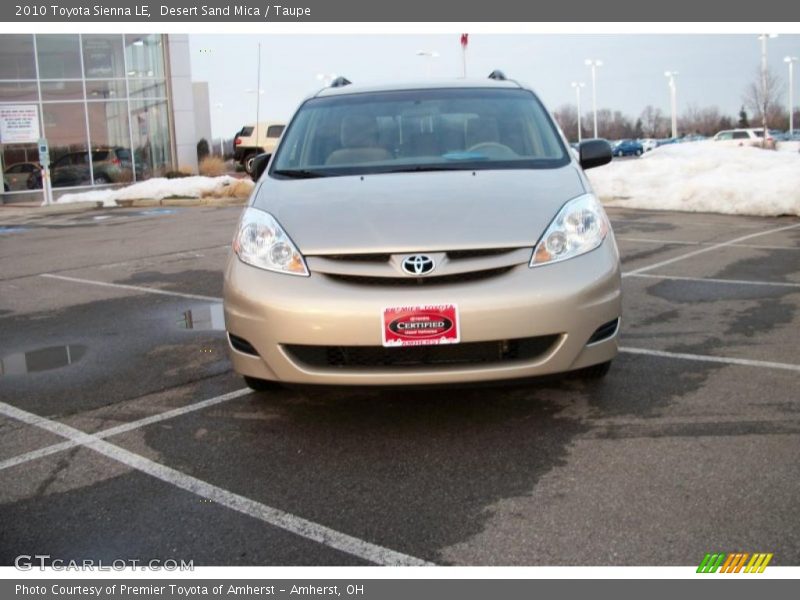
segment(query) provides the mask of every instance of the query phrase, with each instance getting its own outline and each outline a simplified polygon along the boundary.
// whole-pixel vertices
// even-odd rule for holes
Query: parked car
[[[273,153],[285,127],[285,123],[269,122],[258,123],[258,127],[254,124],[244,126],[234,137],[234,160],[240,162],[248,174],[252,174],[252,163],[256,155],[264,153],[269,155]]]
[[[32,162],[21,162],[10,165],[3,170],[5,191],[22,191],[36,188],[30,185],[35,181],[30,178],[32,173],[40,171],[41,167],[38,163]]]
[[[270,161],[256,160],[257,185],[236,229],[224,277],[224,313],[232,365],[251,388],[263,390],[284,382],[321,384],[386,385],[430,384],[511,379],[568,371],[578,376],[605,376],[616,353],[621,304],[620,259],[609,221],[583,170],[609,163],[612,149],[605,140],[584,140],[575,157],[538,97],[531,90],[494,72],[488,80],[449,80],[422,87],[417,84],[362,87],[337,82],[302,102]]]
[[[651,138],[647,138],[639,140],[642,145],[643,151],[646,152],[652,151],[654,149],[658,146],[658,140]]]
[[[65,187],[95,184],[99,185],[113,183],[120,183],[132,181],[133,166],[129,149],[120,147],[102,147],[91,150],[92,164],[92,170],[90,170],[88,151],[70,152],[59,157],[51,166],[51,177],[53,187]]]
[[[644,152],[644,147],[639,141],[627,139],[629,140],[621,140],[612,147],[612,152],[614,156],[622,157],[623,156],[641,156]]]
[[[721,142],[726,145],[739,146],[744,146],[761,145],[763,138],[763,129],[749,128],[740,128],[736,129],[724,130],[719,132],[712,138],[714,142]],[[770,133],[767,138],[767,143],[775,141]]]

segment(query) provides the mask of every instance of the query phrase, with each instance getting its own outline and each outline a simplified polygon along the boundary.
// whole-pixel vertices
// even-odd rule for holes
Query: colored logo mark
[[[699,573],[736,573],[742,572],[747,573],[763,573],[773,556],[773,553],[706,553],[696,572]]]

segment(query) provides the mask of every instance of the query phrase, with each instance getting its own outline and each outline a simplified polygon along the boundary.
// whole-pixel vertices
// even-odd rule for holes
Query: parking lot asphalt
[[[800,565],[800,267],[800,220],[610,209],[625,271],[621,351],[605,381],[591,382],[568,376],[503,385],[429,390],[308,388],[252,394],[230,370],[219,308],[224,264],[239,208],[196,208],[147,211],[123,209],[36,217],[0,223],[0,562],[9,566],[19,554],[48,554],[54,559],[178,559],[201,565],[410,564],[516,565],[697,565],[707,551],[772,552],[774,565]]]

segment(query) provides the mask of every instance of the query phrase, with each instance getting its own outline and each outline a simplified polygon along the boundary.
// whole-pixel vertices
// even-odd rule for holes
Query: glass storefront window
[[[84,103],[67,103],[43,104],[43,115],[44,135],[49,141],[51,165],[51,175],[53,187],[62,187],[91,184],[91,177],[87,152],[88,146],[87,142]]]
[[[125,77],[124,55],[121,35],[82,35],[82,41],[85,77],[89,79],[96,78],[116,78]]]
[[[41,82],[42,101],[82,100],[84,96],[82,81],[50,81],[46,82]]]
[[[95,102],[88,105],[89,132],[92,151],[94,183],[130,183],[133,178],[133,168],[129,132],[127,102]]]
[[[127,77],[132,78],[164,78],[164,56],[161,34],[125,34],[125,49],[127,60]]]
[[[126,88],[124,80],[86,80],[86,97],[88,101],[103,100],[125,99],[126,95]]]
[[[147,101],[131,100],[131,119],[132,123],[134,159],[137,180],[147,179],[152,176],[160,176],[170,169],[171,164],[170,139],[166,101]]]
[[[37,51],[39,64],[39,79],[78,79],[82,78],[81,67],[79,35],[48,34],[36,36]]]
[[[164,36],[157,34],[0,34],[0,104],[35,104],[39,106],[42,136],[48,139],[51,155],[51,173],[54,189],[131,182],[135,173],[137,181],[160,176],[173,169],[170,119],[167,102],[168,90],[166,78]],[[0,168],[3,172],[4,188],[0,202],[41,198],[41,175],[38,169],[38,152],[35,144],[15,145],[0,145]]]
[[[0,81],[0,102],[38,101],[38,96],[37,85],[35,81]]]
[[[41,178],[38,161],[38,151],[35,144],[7,144],[2,146],[1,164],[3,175],[3,191],[2,202],[9,201],[15,198],[19,200],[30,200],[30,193],[41,188]]]
[[[33,35],[0,35],[0,71],[0,80],[15,80],[36,79],[36,71],[33,41]]]
[[[165,80],[161,79],[134,79],[129,82],[129,91],[131,98],[138,98],[142,99],[149,98],[166,98],[166,87]]]

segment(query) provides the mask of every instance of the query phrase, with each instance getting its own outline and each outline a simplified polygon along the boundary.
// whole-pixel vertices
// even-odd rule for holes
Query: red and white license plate
[[[457,306],[453,304],[444,304],[440,305],[429,305],[394,307],[383,309],[382,336],[383,346],[409,346],[451,344],[458,343],[460,339],[460,331]]]

